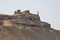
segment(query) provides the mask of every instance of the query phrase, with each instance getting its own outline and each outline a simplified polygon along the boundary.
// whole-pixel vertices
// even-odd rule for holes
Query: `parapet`
[[[26,13],[30,13],[30,11],[28,10],[26,10],[22,12]]]

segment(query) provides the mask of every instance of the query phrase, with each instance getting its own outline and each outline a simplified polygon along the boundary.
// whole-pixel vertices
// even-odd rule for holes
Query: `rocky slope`
[[[22,12],[19,11],[21,10],[18,10],[14,12],[14,15],[0,15],[0,40],[60,40],[60,31],[58,30],[56,30],[52,28],[51,27],[49,23],[41,21],[39,16],[35,14],[30,13],[29,10],[26,10]]]

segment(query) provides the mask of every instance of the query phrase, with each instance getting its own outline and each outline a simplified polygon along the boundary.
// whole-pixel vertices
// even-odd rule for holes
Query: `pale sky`
[[[45,21],[51,24],[51,27],[55,29],[60,30],[60,0],[0,0],[0,14],[4,14],[2,13],[7,14],[13,14],[14,11],[18,9],[24,10],[28,9],[29,10],[33,13],[37,14],[37,10],[38,11],[40,12],[40,16],[42,21]]]

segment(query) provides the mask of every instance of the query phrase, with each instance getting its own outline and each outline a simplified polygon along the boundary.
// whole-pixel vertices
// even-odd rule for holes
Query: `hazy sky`
[[[40,16],[42,21],[45,21],[51,24],[51,27],[56,29],[60,30],[60,0],[0,0],[0,13],[11,14],[13,14],[14,10],[20,9],[23,10],[29,9],[31,12],[37,14],[37,10],[38,11],[40,12]]]

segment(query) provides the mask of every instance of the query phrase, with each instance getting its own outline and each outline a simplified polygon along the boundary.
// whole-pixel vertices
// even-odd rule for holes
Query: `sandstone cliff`
[[[38,14],[33,14],[29,12],[31,11],[27,10],[21,12],[21,10],[16,10],[18,11],[15,11],[13,15],[0,15],[0,40],[60,40],[60,31],[58,30],[54,30],[56,29],[51,28],[51,24],[50,24],[46,22],[41,21],[41,20]]]

